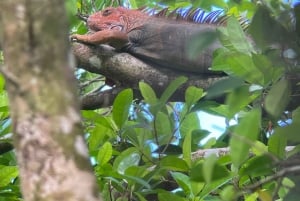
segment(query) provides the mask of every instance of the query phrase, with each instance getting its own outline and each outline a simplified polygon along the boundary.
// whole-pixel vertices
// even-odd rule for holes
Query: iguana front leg
[[[110,30],[103,30],[91,34],[87,34],[83,35],[75,34],[71,36],[71,40],[74,41],[86,43],[91,44],[108,44],[116,48],[116,49],[120,49],[122,47],[127,43],[128,43],[128,38],[126,34],[122,32],[118,31]]]

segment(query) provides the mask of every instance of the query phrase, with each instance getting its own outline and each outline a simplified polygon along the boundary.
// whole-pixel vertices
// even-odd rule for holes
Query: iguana
[[[89,30],[89,34],[81,35],[76,34],[71,36],[72,40],[90,44],[108,44],[114,47],[119,51],[123,52],[127,52],[147,63],[154,64],[159,67],[165,67],[193,73],[215,73],[207,69],[211,65],[212,59],[213,51],[221,46],[219,41],[215,41],[209,44],[204,51],[192,58],[188,52],[188,46],[202,34],[214,34],[219,23],[216,16],[220,14],[216,12],[211,15],[204,17],[204,13],[200,13],[195,10],[189,10],[183,15],[179,15],[174,12],[167,17],[165,9],[153,16],[139,9],[129,9],[122,7],[114,8],[110,7],[90,15],[87,19],[87,25]],[[200,23],[196,23],[193,21],[200,21]]]

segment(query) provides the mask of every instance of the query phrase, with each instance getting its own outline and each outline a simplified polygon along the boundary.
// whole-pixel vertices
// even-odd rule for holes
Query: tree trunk
[[[21,186],[25,201],[92,201],[101,200],[98,195],[98,187],[89,162],[87,149],[84,140],[78,101],[76,96],[75,79],[69,63],[68,29],[64,7],[64,1],[58,0],[6,0],[0,1],[3,35],[4,39],[3,43],[5,63],[2,71],[6,78],[11,110],[17,157],[20,170]]]

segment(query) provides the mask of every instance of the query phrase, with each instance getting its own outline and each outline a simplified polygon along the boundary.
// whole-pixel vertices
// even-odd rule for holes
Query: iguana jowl
[[[115,8],[107,8],[89,16],[87,20],[87,24],[89,29],[89,33],[85,35],[74,34],[71,39],[81,42],[92,44],[108,44],[123,52],[127,52],[136,57],[146,62],[159,67],[164,67],[194,73],[214,73],[207,69],[211,65],[212,59],[212,52],[220,46],[219,41],[213,42],[203,51],[197,56],[192,58],[188,52],[188,45],[199,37],[201,33],[212,33],[216,31],[217,25],[206,21],[200,24],[186,20],[173,20],[175,19],[151,16],[140,10],[134,10],[121,7]]]

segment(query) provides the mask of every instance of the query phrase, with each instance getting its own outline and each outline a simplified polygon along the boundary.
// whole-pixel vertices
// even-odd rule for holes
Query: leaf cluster
[[[211,69],[224,72],[229,76],[216,83],[206,91],[192,86],[187,89],[184,103],[168,103],[169,99],[180,86],[186,82],[186,78],[180,77],[172,82],[159,98],[148,83],[141,82],[139,86],[143,99],[135,101],[132,89],[127,89],[118,94],[112,107],[91,111],[82,111],[90,156],[104,200],[157,200],[164,201],[169,199],[178,200],[265,200],[292,200],[297,193],[299,178],[289,176],[299,174],[299,160],[297,156],[299,149],[299,127],[300,123],[299,108],[299,29],[299,11],[280,1],[273,0],[263,1],[238,1],[230,0],[226,2],[220,0],[208,1],[157,1],[129,0],[131,7],[152,6],[168,6],[174,8],[190,5],[208,10],[219,8],[234,16],[242,15],[250,19],[248,28],[245,32],[235,17],[228,18],[227,27],[219,27],[217,37],[221,40],[223,47],[215,51]],[[17,200],[21,199],[18,187],[18,172],[13,151],[0,155],[0,200]],[[125,2],[88,0],[67,0],[66,6],[69,13],[72,30],[81,33],[86,32],[85,26],[73,16],[78,12],[89,14],[106,6],[121,4],[125,6]],[[223,117],[228,122],[235,119],[235,125],[228,124],[222,136],[217,139],[203,140],[211,133],[203,128],[207,120],[199,118],[199,110]],[[11,123],[8,117],[9,113],[4,84],[4,79],[0,78],[0,142],[10,142],[9,136]],[[228,147],[230,152],[222,154],[208,148]],[[221,103],[209,101],[204,98],[225,97],[225,101]],[[83,73],[78,76],[84,81],[96,77],[88,73]],[[192,52],[201,50],[201,43],[195,42]],[[100,84],[93,84],[87,91],[99,88]],[[195,156],[202,148],[204,153],[200,157]],[[293,145],[293,149],[287,149],[287,145]]]
[[[211,86],[207,91],[192,86],[187,89],[184,103],[169,103],[168,100],[176,90],[184,83],[186,78],[181,77],[173,81],[159,98],[148,84],[141,82],[139,86],[143,100],[133,100],[133,92],[130,88],[121,92],[115,100],[110,113],[105,109],[94,111],[83,111],[86,127],[89,148],[97,176],[105,199],[114,200],[164,200],[168,199],[183,200],[273,200],[293,196],[293,187],[298,183],[288,176],[292,167],[292,173],[298,173],[297,163],[289,163],[299,150],[296,145],[292,151],[286,149],[288,144],[298,145],[298,139],[299,111],[298,65],[299,57],[298,36],[294,26],[297,21],[294,8],[280,1],[253,2],[242,1],[169,1],[158,2],[130,1],[132,7],[165,5],[171,8],[183,6],[199,6],[207,11],[219,7],[234,17],[228,17],[226,26],[218,28],[218,34],[212,38],[218,37],[224,46],[215,52],[211,70],[224,72],[229,76]],[[217,139],[203,140],[210,132],[201,128],[206,119],[199,119],[199,110],[223,117],[228,122],[234,119],[235,125],[228,124],[223,135]],[[190,54],[201,51],[206,36],[210,42],[212,36],[202,35],[200,42],[195,41]],[[222,155],[208,153],[206,148],[226,147],[231,151]],[[249,19],[246,30],[235,16],[242,16]],[[221,97],[226,97],[223,103],[208,101],[204,98]],[[202,148],[205,157],[192,157]]]
[[[15,155],[13,151],[12,140],[11,121],[9,117],[9,111],[7,93],[5,89],[4,90],[5,82],[4,78],[1,74],[0,79],[0,200],[7,201],[13,201],[20,200],[21,196],[19,185],[19,181],[18,177],[19,173],[18,169]]]

